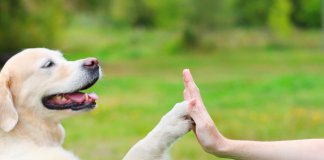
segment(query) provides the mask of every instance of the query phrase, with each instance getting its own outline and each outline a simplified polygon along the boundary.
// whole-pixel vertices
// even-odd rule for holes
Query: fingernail
[[[183,77],[185,82],[188,82],[189,81],[188,77],[188,73],[189,69],[184,69],[183,72]]]
[[[189,72],[191,71],[187,68],[183,70],[184,74],[185,72]]]

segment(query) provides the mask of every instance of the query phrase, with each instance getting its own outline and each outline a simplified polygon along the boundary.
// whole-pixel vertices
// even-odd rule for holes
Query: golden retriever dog
[[[55,51],[43,48],[35,48],[33,49],[27,49],[15,55],[7,61],[0,73],[0,160],[77,160],[78,157],[62,148],[65,133],[60,121],[64,118],[80,113],[90,111],[96,107],[96,101],[98,97],[95,93],[84,93],[80,91],[92,87],[100,77],[101,73],[98,60],[94,58],[90,58],[73,61],[67,61],[59,51]],[[190,130],[193,122],[188,118],[187,107],[187,102],[177,103],[171,111],[164,116],[156,127],[144,138],[131,148],[124,158],[126,160],[150,160],[169,159],[167,151],[171,144]]]

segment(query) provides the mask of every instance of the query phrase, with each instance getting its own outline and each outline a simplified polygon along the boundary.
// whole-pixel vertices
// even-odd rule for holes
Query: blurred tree
[[[268,18],[268,26],[275,39],[280,39],[289,35],[291,32],[293,28],[290,17],[291,17],[291,6],[292,8],[291,1],[289,0],[273,0],[273,3],[270,8]]]
[[[60,30],[61,30],[64,23],[64,0],[49,1],[35,0],[1,0],[0,3],[0,53],[14,53],[24,48],[37,47],[56,47],[56,41],[60,34]]]
[[[236,13],[237,23],[239,26],[251,26],[256,27],[265,26],[267,22],[266,19],[268,19],[268,16],[271,4],[273,3],[273,1],[265,0],[256,0],[258,1],[252,0],[238,0],[234,3],[234,7],[233,12],[235,12]]]
[[[292,0],[293,4],[292,12],[291,16],[293,23],[297,26],[301,28],[320,28],[321,26],[321,0]]]
[[[321,25],[321,0],[291,0],[279,2],[279,3],[275,0],[257,0],[259,1],[251,0],[236,0],[233,11],[236,13],[237,23],[239,26],[256,27],[263,27],[269,25],[269,21],[266,21],[268,18],[273,17],[273,21],[275,18],[275,14],[282,14],[284,8],[279,7],[281,6],[286,7],[286,11],[288,11],[290,16],[287,17],[285,21],[290,20],[291,25],[295,25],[296,27],[305,28],[319,28]],[[270,14],[274,16],[268,15]]]
[[[110,2],[110,0],[78,0],[70,0],[64,3],[68,4],[72,9],[73,9],[77,12],[82,11],[95,11],[99,9],[105,9],[105,5],[109,4]]]
[[[157,28],[166,28],[164,29],[173,28],[177,28],[184,24],[186,20],[185,16],[190,12],[191,8],[192,5],[190,0],[178,0],[176,1],[172,0],[154,1],[148,0],[143,1],[151,8],[151,10],[154,16],[154,23]]]
[[[154,16],[152,11],[146,4],[143,0],[112,0],[110,11],[111,11],[111,19],[113,20],[115,24],[122,25],[140,26],[144,26],[148,27],[153,25],[154,24],[154,20],[153,18]]]
[[[187,24],[183,30],[183,39],[185,46],[192,47],[196,47],[201,45],[201,42],[205,34],[208,34],[208,32],[212,32],[219,29],[227,28],[233,25],[234,21],[232,13],[233,0],[221,0],[217,1],[213,0],[201,0],[199,1],[193,0],[191,5],[191,9],[187,16]]]

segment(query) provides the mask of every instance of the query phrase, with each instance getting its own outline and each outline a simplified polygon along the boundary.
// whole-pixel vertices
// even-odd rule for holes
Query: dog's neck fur
[[[12,130],[10,134],[8,134],[8,138],[21,139],[26,140],[37,145],[44,146],[53,146],[62,145],[64,138],[64,130],[60,123],[56,122],[47,121],[37,117],[39,116],[32,115],[35,114],[27,110],[23,110],[25,111],[19,111],[19,113],[25,113],[20,115],[19,114],[19,119],[17,124],[15,128]]]

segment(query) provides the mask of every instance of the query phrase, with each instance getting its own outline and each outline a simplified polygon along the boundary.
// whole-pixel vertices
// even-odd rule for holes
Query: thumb
[[[194,121],[196,121],[199,117],[198,118],[199,114],[199,107],[197,105],[197,99],[193,98],[189,100],[188,105],[188,112],[190,116],[191,116]]]
[[[188,109],[189,115],[192,111],[193,113],[196,108],[197,100],[194,98],[193,98],[189,100],[188,105]]]
[[[188,113],[190,116],[194,121],[197,127],[205,126],[207,124],[211,126],[213,126],[214,123],[212,119],[208,113],[205,107],[204,106],[200,106],[198,102],[197,104],[197,99],[193,98],[194,99],[189,100],[188,107]]]

